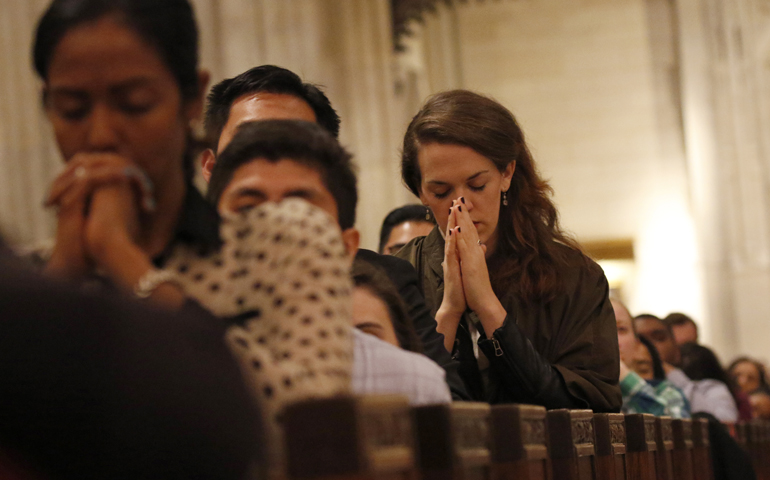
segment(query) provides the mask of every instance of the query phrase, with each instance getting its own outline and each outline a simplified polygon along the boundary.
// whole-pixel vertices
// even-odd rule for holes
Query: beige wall
[[[666,4],[640,0],[573,1],[545,0],[534,2],[505,2],[469,3],[458,10],[463,87],[491,95],[512,110],[520,122],[543,175],[551,181],[564,226],[583,241],[633,239],[636,258],[633,273],[627,277],[622,292],[631,309],[663,315],[676,309],[704,318],[696,272],[697,253],[689,205],[680,116],[676,100],[678,87],[671,74],[675,66],[675,46]]]
[[[543,175],[551,181],[564,226],[583,241],[632,240],[636,259],[626,270],[622,293],[632,310],[663,314],[676,310],[692,314],[701,323],[705,339],[727,358],[741,351],[765,357],[770,309],[770,106],[770,11],[761,0],[515,0],[458,2],[455,11],[438,2],[438,10],[414,26],[406,54],[391,55],[388,0],[194,0],[202,32],[202,63],[218,81],[265,62],[292,68],[309,81],[323,84],[343,119],[341,141],[355,153],[360,169],[359,226],[365,247],[375,248],[381,218],[392,208],[413,199],[399,183],[398,151],[403,128],[429,93],[462,86],[490,94],[511,109],[521,123]],[[30,68],[29,50],[34,23],[47,0],[3,0],[0,4],[0,200],[0,229],[17,244],[39,241],[51,236],[52,218],[39,204],[61,164],[39,104],[39,85]]]

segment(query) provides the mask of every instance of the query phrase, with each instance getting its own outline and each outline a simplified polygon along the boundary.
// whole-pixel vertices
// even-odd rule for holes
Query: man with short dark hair
[[[343,242],[352,261],[358,250],[358,232],[353,228],[356,197],[356,180],[348,154],[320,125],[300,120],[264,120],[241,124],[231,141],[220,155],[212,173],[209,198],[223,214],[236,214],[269,202],[278,203],[291,198],[300,198],[327,212],[341,225]],[[445,373],[436,363],[421,355],[403,350],[353,328],[354,346],[352,385],[355,393],[405,394],[414,405],[450,402],[451,398],[445,379]]]
[[[339,132],[339,118],[320,89],[312,85],[302,82],[297,75],[283,68],[272,66],[264,66],[254,68],[214,86],[209,96],[205,121],[209,138],[217,152],[210,150],[204,154],[202,164],[204,178],[208,181],[217,160],[239,125],[250,121],[272,119],[295,119],[315,122],[336,138]],[[376,265],[384,270],[395,285],[405,303],[424,348],[424,354],[441,366],[446,371],[446,379],[455,400],[470,399],[458,372],[458,364],[444,347],[443,336],[436,331],[436,323],[425,303],[414,268],[407,261],[361,249],[355,257]],[[339,198],[339,210],[349,209],[355,212],[356,204],[347,199]],[[358,241],[357,232],[346,236],[350,240],[354,235]],[[298,179],[302,176],[291,175],[292,178]]]
[[[671,313],[662,320],[672,332],[677,345],[682,345],[686,343],[698,343],[698,327],[692,318],[682,313]]]
[[[675,367],[679,367],[681,363],[681,353],[668,326],[658,317],[654,315],[645,313],[638,315],[634,318],[635,327],[638,335],[648,338],[655,346],[664,362]]]
[[[384,254],[393,255],[411,240],[416,237],[425,236],[435,227],[436,222],[431,212],[427,207],[417,204],[410,204],[395,209],[386,216],[381,227],[379,249],[379,253]]]
[[[204,124],[207,136],[216,150],[208,149],[202,154],[202,164],[203,176],[208,181],[216,159],[216,153],[222,151],[232,138],[239,124],[248,121],[270,118],[275,119],[297,119],[318,123],[335,138],[339,136],[340,119],[326,95],[315,85],[303,82],[296,74],[286,69],[272,65],[262,65],[251,69],[233,78],[224,80],[213,87],[208,96]]]

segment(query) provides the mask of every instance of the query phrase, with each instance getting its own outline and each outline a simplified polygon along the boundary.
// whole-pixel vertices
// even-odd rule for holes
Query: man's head
[[[645,337],[652,342],[660,354],[662,361],[678,367],[681,363],[681,356],[679,348],[675,341],[672,333],[662,320],[657,316],[649,314],[643,314],[638,316],[634,320],[635,328],[639,336]]]
[[[338,220],[348,251],[354,254],[358,247],[358,233],[354,228],[357,199],[357,182],[350,155],[336,140],[317,124],[298,120],[267,120],[245,123],[240,126],[232,140],[221,154],[213,169],[207,197],[222,212],[235,212],[247,210],[267,201],[277,202],[290,197],[302,198],[326,211]]]
[[[424,206],[415,204],[400,207],[390,212],[384,219],[380,234],[379,252],[385,254],[394,254],[415,237],[427,235],[435,227],[436,223],[429,209]]]
[[[611,299],[611,303],[613,308],[616,320],[619,347],[621,360],[630,366],[634,358],[635,352],[639,347],[639,343],[632,318],[628,310],[623,303],[615,299]]]
[[[669,327],[673,334],[677,345],[682,345],[686,343],[698,343],[698,329],[697,325],[692,318],[682,313],[671,313],[662,321]]]
[[[214,86],[209,94],[205,120],[206,133],[215,150],[207,149],[202,156],[203,175],[205,179],[209,179],[217,156],[231,140],[240,124],[249,121],[272,119],[299,119],[317,123],[331,134],[334,138],[338,138],[340,120],[329,100],[317,86],[303,82],[296,74],[286,69],[271,65],[263,65],[249,70],[233,78],[225,80]]]

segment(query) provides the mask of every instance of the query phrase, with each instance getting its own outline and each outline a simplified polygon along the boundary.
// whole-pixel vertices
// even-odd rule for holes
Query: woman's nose
[[[119,137],[116,127],[116,122],[115,115],[107,105],[95,105],[90,116],[89,129],[87,137],[87,146],[89,151],[99,152],[106,151],[116,151]]]
[[[460,205],[462,205],[464,209],[470,212],[473,208],[473,204],[471,199],[469,195],[467,195],[467,192],[463,192],[461,196],[458,200]]]

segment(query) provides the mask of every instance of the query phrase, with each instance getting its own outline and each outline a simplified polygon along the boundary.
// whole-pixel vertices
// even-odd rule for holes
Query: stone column
[[[212,70],[214,82],[238,74],[254,66],[269,63],[289,68],[299,74],[304,80],[322,85],[342,120],[340,141],[354,154],[359,170],[359,202],[357,226],[362,234],[362,247],[376,248],[381,221],[389,210],[408,201],[409,196],[400,182],[398,171],[398,148],[402,125],[397,121],[389,4],[387,0],[196,0],[203,37],[204,66]]]
[[[770,241],[770,155],[767,68],[770,12],[757,0],[678,0],[680,41],[683,115],[692,201],[702,255],[701,268],[710,323],[713,333],[710,343],[727,359],[739,353],[766,355],[766,320],[770,314]]]

